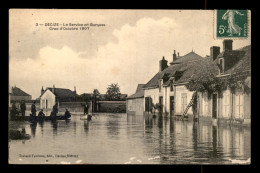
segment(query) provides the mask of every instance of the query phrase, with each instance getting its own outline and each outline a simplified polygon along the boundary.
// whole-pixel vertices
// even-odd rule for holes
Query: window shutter
[[[240,107],[239,105],[240,109],[240,118],[243,118],[244,117],[243,113],[244,114],[243,110],[245,109],[243,109],[244,101],[243,97],[244,98],[243,96],[245,95],[241,94],[240,97]]]

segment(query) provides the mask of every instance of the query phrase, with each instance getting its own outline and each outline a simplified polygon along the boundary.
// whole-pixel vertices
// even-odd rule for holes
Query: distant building
[[[16,101],[18,102],[24,100],[24,101],[28,101],[32,99],[32,96],[27,93],[19,88],[15,86],[16,87],[11,87],[9,90],[9,96],[10,102]]]
[[[51,110],[55,103],[58,103],[58,106],[60,102],[75,102],[78,96],[76,92],[76,86],[72,92],[70,89],[59,88],[55,88],[55,86],[54,86],[51,88],[49,87],[44,90],[43,87],[42,87],[40,99],[40,108],[45,110],[46,111]]]
[[[127,114],[139,115],[143,115],[144,110],[143,109],[144,105],[143,107],[144,101],[144,92],[143,88],[144,84],[138,84],[136,91],[134,94],[128,97],[127,98],[127,102],[126,106]]]

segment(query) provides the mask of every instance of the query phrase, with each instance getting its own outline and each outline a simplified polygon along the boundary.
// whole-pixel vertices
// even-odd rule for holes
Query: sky
[[[210,54],[210,46],[220,46],[223,51],[222,40],[214,38],[214,16],[215,14],[213,10],[89,10],[21,9],[13,9],[9,11],[9,86],[17,86],[29,94],[35,99],[40,96],[41,88],[52,87],[54,84],[56,88],[67,88],[73,90],[75,85],[78,94],[87,93],[91,93],[94,89],[98,89],[101,93],[105,93],[108,85],[112,83],[117,83],[120,87],[121,93],[130,95],[134,93],[138,84],[146,84],[159,70],[159,61],[164,56],[168,63],[172,61],[172,56],[174,49],[182,56],[192,51],[204,57]],[[74,24],[105,24],[105,26],[91,26],[86,30],[50,30],[49,26],[45,26],[45,23]],[[248,39],[237,39],[233,41],[233,49],[237,49],[251,44],[250,33]],[[44,24],[42,27],[38,24]]]

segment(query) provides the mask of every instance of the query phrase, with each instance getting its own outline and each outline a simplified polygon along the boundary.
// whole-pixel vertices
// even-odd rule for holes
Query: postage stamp
[[[248,10],[217,10],[216,21],[216,37],[219,38],[231,38],[229,37],[236,38],[247,38],[248,36]]]

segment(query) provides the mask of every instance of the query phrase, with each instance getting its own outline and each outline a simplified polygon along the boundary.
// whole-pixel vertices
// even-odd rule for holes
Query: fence
[[[59,107],[59,112],[65,112],[65,109],[67,109],[71,112],[83,112],[84,110],[84,108],[85,102],[60,102]]]
[[[126,101],[100,101],[98,104],[98,112],[114,113],[126,113]]]

